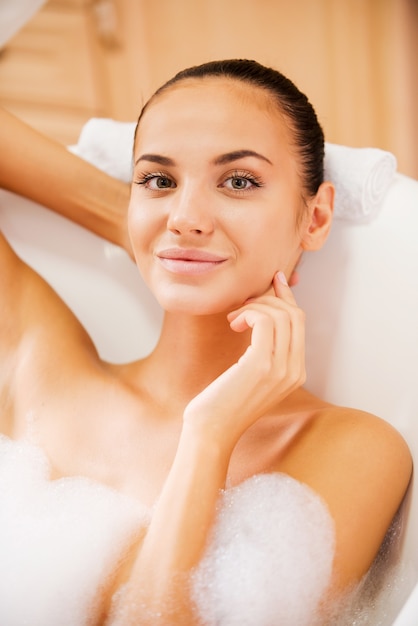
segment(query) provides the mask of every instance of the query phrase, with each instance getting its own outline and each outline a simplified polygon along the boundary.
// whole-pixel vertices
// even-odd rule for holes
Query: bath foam
[[[25,441],[15,442],[0,434],[0,624],[6,626],[86,626],[93,617],[97,594],[142,526],[148,522],[148,511],[136,502],[112,489],[88,479],[75,477],[49,480],[49,463],[41,449]]]
[[[201,622],[207,626],[319,626],[391,626],[399,601],[398,587],[404,574],[396,570],[397,545],[402,534],[401,517],[396,520],[389,532],[376,561],[360,585],[333,607],[329,623],[325,616],[315,620],[315,609],[330,576],[334,549],[334,528],[328,510],[320,498],[306,486],[283,474],[257,475],[239,486],[223,491],[219,502],[218,516],[206,553],[192,577],[194,597]],[[86,626],[94,621],[96,594],[129,546],[137,531],[149,523],[150,510],[116,491],[85,478],[68,478],[50,481],[48,460],[41,449],[27,442],[15,442],[0,434],[0,626]],[[124,613],[124,588],[114,598],[114,611],[108,625],[117,626]],[[388,607],[388,595],[394,595],[394,607]]]
[[[325,504],[310,488],[286,475],[277,473],[254,476],[241,484],[223,492],[215,525],[205,555],[192,576],[193,597],[200,620],[206,626],[304,626],[315,624],[318,604],[330,581],[335,543],[334,523]]]

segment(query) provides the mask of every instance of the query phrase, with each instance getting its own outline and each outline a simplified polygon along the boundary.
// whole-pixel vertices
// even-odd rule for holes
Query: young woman
[[[134,147],[134,174],[129,211],[129,232],[133,253],[142,275],[164,309],[165,317],[158,347],[145,359],[119,366],[101,361],[88,335],[56,294],[1,241],[1,424],[5,485],[13,485],[13,473],[25,466],[19,489],[5,488],[4,539],[11,562],[23,565],[9,586],[0,583],[0,613],[9,625],[20,624],[28,613],[32,624],[211,625],[251,624],[255,626],[325,624],[333,601],[359,582],[371,566],[405,494],[411,474],[411,459],[405,442],[386,422],[366,413],[331,405],[304,390],[304,318],[286,282],[304,250],[320,249],[328,234],[332,218],[333,186],[323,180],[323,134],[311,105],[290,81],[277,72],[250,61],[233,60],[206,64],[180,73],[154,94],[140,115]],[[43,465],[42,487],[50,500],[40,514],[31,472]],[[46,564],[55,564],[53,574],[46,574]],[[22,544],[23,526],[29,539]],[[36,560],[31,552],[36,538]]]

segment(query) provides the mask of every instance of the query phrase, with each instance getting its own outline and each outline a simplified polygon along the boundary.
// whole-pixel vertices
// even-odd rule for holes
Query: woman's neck
[[[214,316],[194,316],[166,314],[159,342],[151,355],[142,362],[139,373],[143,381],[147,379],[147,388],[151,391],[150,386],[158,388],[158,395],[161,400],[165,397],[178,406],[185,406],[191,399],[240,358],[250,342],[250,331],[238,333],[231,330],[225,314]]]

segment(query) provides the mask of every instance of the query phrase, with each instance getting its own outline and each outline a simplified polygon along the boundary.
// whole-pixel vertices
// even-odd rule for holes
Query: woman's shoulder
[[[385,419],[364,410],[343,406],[329,405],[318,411],[315,418],[318,435],[320,439],[317,443],[319,448],[333,453],[364,456],[364,463],[380,463],[383,455],[387,464],[391,459],[395,463],[403,460],[408,468],[412,465],[409,449],[405,440],[399,431]]]
[[[401,434],[385,420],[367,411],[333,404],[322,400],[301,387],[285,400],[275,412],[253,426],[236,448],[236,453],[241,463],[252,470],[254,465],[265,471],[269,468],[289,475],[308,484],[336,480],[340,484],[343,479],[353,480],[358,475],[381,475],[392,471],[402,488],[409,479],[412,467],[411,457],[407,444]]]
[[[307,459],[311,459],[313,466],[317,465],[330,470],[345,469],[351,473],[379,473],[381,476],[393,468],[397,477],[402,482],[409,479],[412,468],[411,456],[407,443],[399,431],[387,421],[378,416],[363,410],[345,406],[339,406],[325,402],[308,393],[303,402],[311,406],[310,416],[301,432],[293,451],[297,465],[304,458],[303,466],[307,467]]]
[[[289,463],[294,459],[297,466],[304,459],[302,465],[306,467],[307,459],[312,458],[313,462],[322,457],[331,459],[357,456],[364,457],[364,463],[373,462],[373,458],[380,458],[383,452],[389,462],[392,457],[395,463],[398,456],[404,460],[407,466],[411,464],[409,449],[403,437],[398,430],[387,421],[367,411],[346,406],[340,406],[323,400],[301,387],[285,400],[274,414],[273,419],[266,422],[267,435],[263,438],[268,441],[286,442],[285,451],[280,445],[279,465]]]

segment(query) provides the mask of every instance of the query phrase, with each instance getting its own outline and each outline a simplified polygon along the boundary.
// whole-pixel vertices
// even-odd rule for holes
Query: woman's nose
[[[189,189],[185,189],[173,198],[168,217],[167,224],[167,229],[176,234],[210,234],[213,230],[213,219],[209,202],[207,198],[205,198],[203,193]]]

